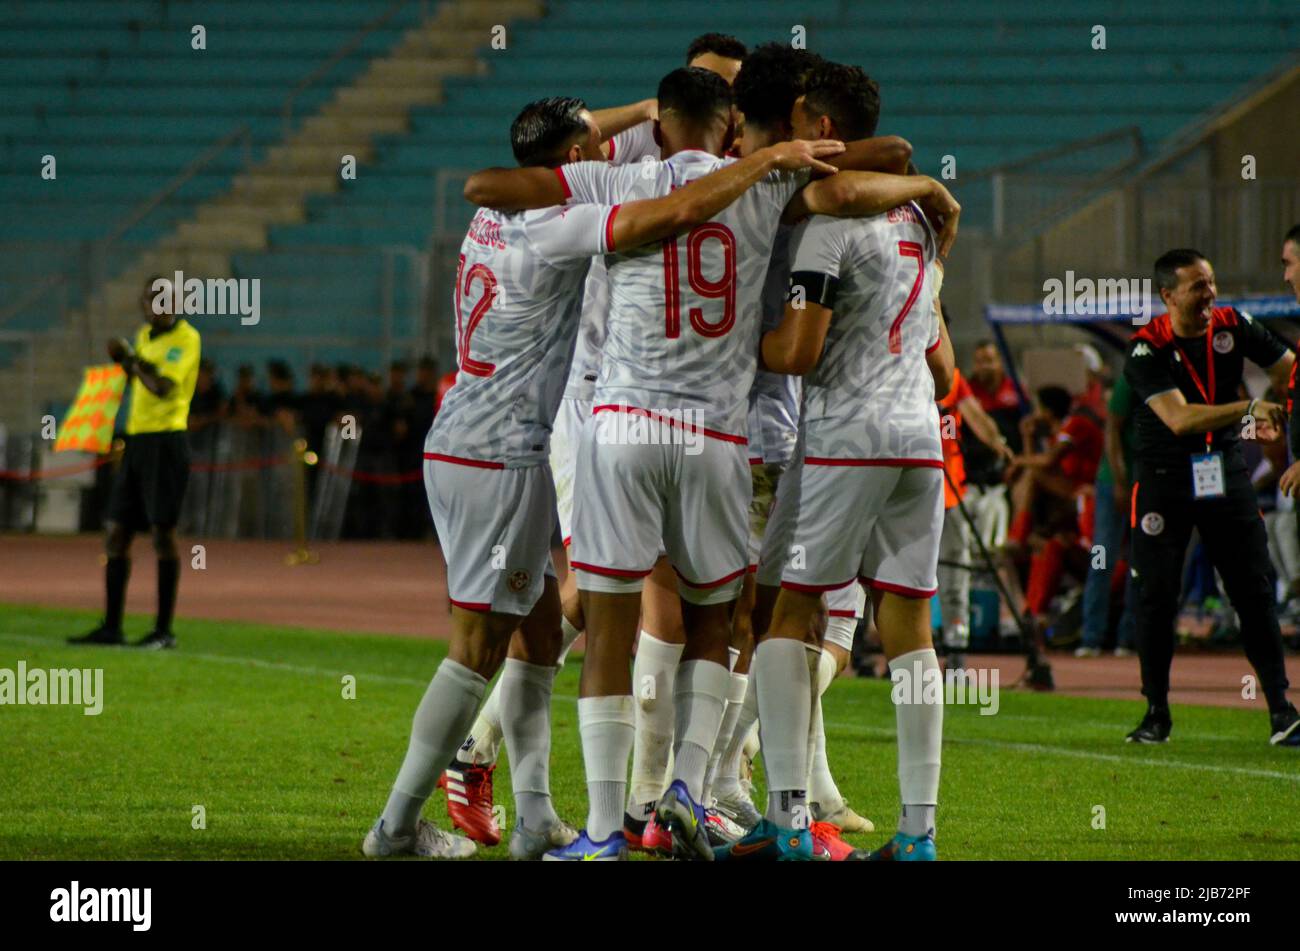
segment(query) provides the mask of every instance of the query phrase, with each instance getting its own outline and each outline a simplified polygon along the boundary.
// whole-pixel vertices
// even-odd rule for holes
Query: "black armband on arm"
[[[831,310],[837,297],[839,278],[822,272],[800,271],[790,274],[790,299],[794,300],[796,288],[803,288],[805,302],[813,303]]]

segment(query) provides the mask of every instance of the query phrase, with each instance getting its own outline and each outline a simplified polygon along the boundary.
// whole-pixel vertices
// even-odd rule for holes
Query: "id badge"
[[[1225,481],[1222,451],[1192,455],[1192,474],[1194,498],[1199,499],[1224,497],[1225,491]]]

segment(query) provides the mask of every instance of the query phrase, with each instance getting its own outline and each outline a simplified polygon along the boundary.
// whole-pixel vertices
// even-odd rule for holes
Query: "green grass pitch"
[[[103,667],[105,707],[98,717],[69,706],[0,706],[0,859],[358,859],[360,841],[382,806],[405,749],[411,716],[445,648],[429,641],[194,620],[180,623],[181,649],[166,654],[68,647],[62,639],[92,627],[96,617],[84,612],[0,606],[0,668]],[[974,707],[947,708],[938,843],[942,859],[1294,859],[1300,857],[1300,751],[1270,748],[1261,711],[1176,707],[1174,740],[1164,748],[1126,746],[1121,740],[1141,713],[1137,703],[1038,695],[1004,689],[998,715],[982,717]],[[883,843],[896,818],[894,717],[885,682],[844,679],[831,686],[825,705],[831,763],[842,790],[879,831],[851,839],[861,847]],[[572,659],[556,682],[552,784],[560,814],[580,825],[586,806],[576,714],[578,662]],[[497,800],[512,810],[506,757],[497,773]],[[446,823],[440,792],[425,813]],[[343,676],[356,677],[356,699],[343,699]],[[207,828],[193,829],[194,806],[203,806]],[[144,632],[145,619],[129,618],[129,637]],[[505,844],[479,855],[505,859]],[[1096,828],[1097,806],[1104,807],[1105,829]]]

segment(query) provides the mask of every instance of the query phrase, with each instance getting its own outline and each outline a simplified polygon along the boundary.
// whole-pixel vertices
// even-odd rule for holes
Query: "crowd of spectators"
[[[1000,350],[987,339],[974,347],[969,372],[961,372],[938,411],[946,423],[945,464],[951,486],[939,580],[943,643],[951,655],[966,649],[972,575],[980,587],[995,586],[988,570],[996,571],[1012,599],[1003,605],[998,634],[1004,640],[1022,635],[1009,608],[1023,616],[1034,639],[1075,648],[1076,657],[1094,657],[1108,650],[1122,656],[1135,652],[1135,628],[1128,593],[1127,547],[1130,517],[1133,395],[1122,374],[1110,371],[1091,345],[1075,347],[1085,369],[1085,386],[1073,393],[1060,386],[1044,386],[1031,393],[1021,389],[1007,371]],[[1267,526],[1284,622],[1300,622],[1300,543],[1290,499],[1276,491],[1278,479],[1287,466],[1287,441],[1261,439],[1243,441]],[[1186,567],[1180,632],[1201,633],[1226,641],[1234,639],[1234,615],[1199,544],[1193,544]],[[955,508],[960,495],[965,515]]]
[[[356,440],[355,459],[350,459],[350,486],[340,535],[349,538],[422,538],[432,531],[421,478],[423,441],[435,414],[440,395],[438,366],[427,356],[414,364],[398,359],[389,365],[386,376],[349,364],[312,364],[305,388],[300,388],[291,367],[282,360],[268,360],[262,381],[253,365],[239,365],[228,389],[216,364],[206,358],[201,363],[188,426],[196,461],[224,459],[245,465],[236,496],[235,533],[243,535],[284,535],[286,519],[285,480],[260,474],[256,461],[282,458],[295,439],[302,438],[319,463],[308,471],[309,500],[322,472],[336,463],[336,455],[329,452],[327,432],[345,422],[347,437]]]

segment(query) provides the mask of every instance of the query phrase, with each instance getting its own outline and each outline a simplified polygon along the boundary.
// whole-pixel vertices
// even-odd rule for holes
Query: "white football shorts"
[[[549,554],[554,523],[555,491],[551,470],[546,464],[517,468],[499,468],[426,458],[424,468],[425,487],[440,545],[447,564],[448,591],[452,604],[463,609],[527,616],[541,596],[546,575],[555,576]]]
[[[592,401],[566,397],[562,399],[552,428],[549,460],[554,480],[558,521],[563,543],[566,547],[570,544],[572,531],[573,495],[576,460],[582,427],[587,417],[591,415]]]
[[[574,489],[573,538],[569,553],[580,589],[616,593],[637,593],[661,553],[666,553],[679,578],[679,593],[684,600],[697,604],[723,603],[737,598],[747,566],[747,517],[751,479],[745,445],[694,433],[683,435],[681,426],[620,410],[595,412],[584,424],[578,454]]]
[[[845,587],[858,579],[871,588],[914,598],[929,598],[937,591],[936,571],[943,519],[943,473],[938,464],[910,466],[855,464],[842,465],[808,464],[798,459],[781,478],[758,569],[757,582],[815,594]]]

